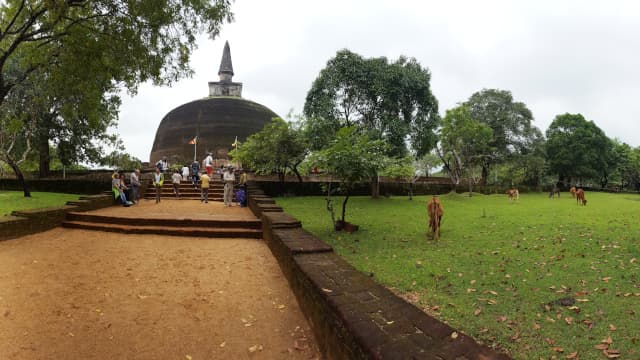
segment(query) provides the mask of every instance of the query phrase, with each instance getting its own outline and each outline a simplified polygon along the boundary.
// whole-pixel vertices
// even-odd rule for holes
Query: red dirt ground
[[[46,232],[0,243],[0,359],[306,359],[319,357],[317,346],[307,323],[276,261],[262,240],[192,238],[150,235],[129,235],[57,228]],[[121,215],[136,213],[154,217],[196,211],[203,216],[215,216],[226,210],[221,216],[249,219],[252,215],[245,208],[223,208],[222,204],[185,201],[144,202],[129,208],[115,207],[96,212],[113,215],[113,211]]]

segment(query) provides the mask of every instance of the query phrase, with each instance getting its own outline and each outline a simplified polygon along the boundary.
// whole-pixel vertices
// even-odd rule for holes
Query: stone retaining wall
[[[67,212],[71,211],[80,212],[92,210],[112,206],[114,203],[113,196],[105,194],[103,195],[80,196],[78,200],[70,201],[65,206],[47,208],[13,211],[11,216],[6,216],[0,217],[0,241],[15,238],[26,235],[45,231],[61,225],[65,218]]]
[[[430,316],[405,301],[357,270],[332,251],[331,247],[302,228],[300,221],[288,215],[259,189],[251,186],[249,190],[249,206],[256,216],[262,219],[263,237],[277,260],[310,323],[322,352],[328,359],[509,359],[509,357],[478,344],[472,339]]]

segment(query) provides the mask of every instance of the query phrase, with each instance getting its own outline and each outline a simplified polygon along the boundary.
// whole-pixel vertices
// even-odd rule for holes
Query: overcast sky
[[[635,147],[640,145],[640,3],[633,1],[484,1],[322,0],[237,0],[232,6],[236,21],[223,26],[220,36],[214,40],[202,37],[192,59],[194,78],[182,80],[169,89],[143,85],[135,97],[123,99],[118,130],[128,152],[144,161],[148,161],[156,130],[162,118],[172,109],[187,102],[208,96],[208,81],[218,81],[217,73],[225,40],[229,40],[235,75],[233,80],[244,83],[243,97],[263,104],[283,117],[291,110],[301,114],[307,92],[320,71],[338,50],[346,48],[367,57],[385,56],[393,61],[402,55],[415,58],[432,72],[431,90],[438,100],[441,114],[483,88],[494,88],[511,91],[516,101],[524,102],[534,114],[534,124],[544,132],[557,114],[580,113],[597,124],[610,138],[617,138]]]

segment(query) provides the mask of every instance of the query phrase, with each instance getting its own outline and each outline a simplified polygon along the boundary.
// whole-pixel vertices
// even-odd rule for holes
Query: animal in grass
[[[516,188],[507,190],[506,194],[508,195],[508,199],[511,201],[520,199],[519,198],[519,193],[518,189],[514,189]]]
[[[569,192],[571,193],[572,197],[572,198],[576,198],[576,191],[577,191],[575,186],[573,186],[571,187]]]
[[[553,198],[557,193],[558,199],[560,196],[560,191],[556,184],[554,185],[551,190],[549,194],[549,198]]]
[[[583,189],[579,189],[577,190],[576,191],[576,198],[578,206],[580,204],[581,204],[586,207],[587,201],[585,198],[585,194]]]
[[[444,213],[443,207],[438,197],[434,195],[427,204],[427,208],[429,220],[429,232],[432,237],[436,240],[440,237],[440,228],[442,217]]]

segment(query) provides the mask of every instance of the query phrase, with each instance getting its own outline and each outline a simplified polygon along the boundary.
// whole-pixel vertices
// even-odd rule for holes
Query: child
[[[210,178],[206,173],[202,173],[200,177],[201,183],[201,202],[208,203],[208,195]]]

